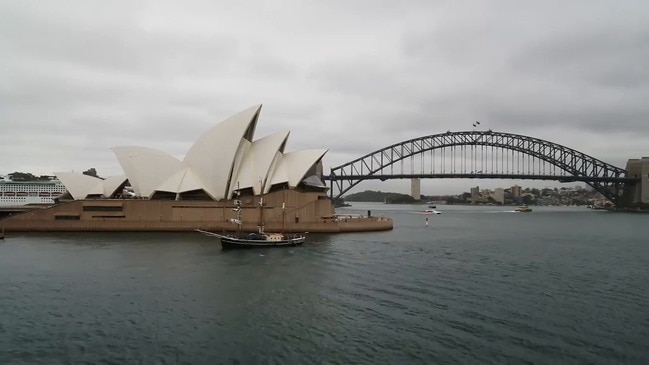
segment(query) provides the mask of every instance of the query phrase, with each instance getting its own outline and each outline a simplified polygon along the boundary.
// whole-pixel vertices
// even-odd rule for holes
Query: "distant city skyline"
[[[508,189],[515,185],[521,186],[523,189],[528,188],[535,188],[539,189],[548,188],[552,189],[557,188],[572,188],[579,187],[585,189],[593,189],[586,184],[578,182],[574,183],[561,183],[552,181],[518,180],[495,180],[473,179],[437,179],[440,180],[454,180],[453,188],[448,188],[444,185],[447,190],[443,191],[435,186],[435,181],[432,179],[421,179],[421,194],[426,196],[437,195],[457,195],[466,192],[470,192],[471,188],[478,186],[481,190],[485,189],[494,190],[498,188]],[[371,181],[363,182],[351,190],[348,194],[371,190],[386,192],[392,192],[406,194],[410,194],[410,180],[393,180],[382,182]],[[476,185],[476,181],[483,182]],[[434,189],[439,189],[439,192],[435,192]]]

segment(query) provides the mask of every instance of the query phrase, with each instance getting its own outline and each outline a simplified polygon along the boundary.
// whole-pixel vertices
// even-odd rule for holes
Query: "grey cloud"
[[[90,66],[97,71],[129,73],[136,77],[149,74],[161,77],[176,77],[180,75],[204,75],[205,71],[216,70],[227,70],[228,66],[238,53],[238,45],[234,36],[219,34],[207,34],[202,36],[168,33],[150,32],[143,28],[134,14],[118,12],[107,17],[109,21],[92,21],[98,17],[92,9],[86,11],[91,18],[87,19],[48,13],[39,6],[32,9],[17,8],[15,16],[4,18],[0,26],[7,51],[28,58],[58,62],[82,68]],[[111,6],[94,10],[103,12],[111,9]],[[78,9],[74,8],[72,15]]]
[[[546,39],[540,42],[526,45],[521,52],[512,62],[512,70],[527,74],[534,74],[539,77],[555,79],[564,82],[571,80],[582,83],[586,83],[593,87],[607,87],[629,89],[647,88],[649,84],[649,72],[646,66],[646,60],[649,56],[649,26],[644,26],[631,32],[618,29],[601,28],[575,34],[571,34],[554,39]]]
[[[291,130],[288,149],[329,148],[324,165],[335,166],[402,140],[453,130],[468,130],[476,119],[486,128],[530,135],[566,145],[622,166],[627,158],[645,156],[649,138],[648,78],[649,28],[645,23],[649,10],[645,3],[596,1],[521,3],[517,1],[491,2],[416,1],[412,2],[336,2],[225,4],[206,2],[175,3],[128,1],[71,1],[67,2],[3,1],[0,7],[0,167],[10,170],[33,169],[35,173],[95,167],[103,174],[121,172],[109,148],[118,145],[140,145],[161,149],[181,158],[194,140],[213,124],[252,105],[264,103],[256,135],[260,137],[283,130]]]

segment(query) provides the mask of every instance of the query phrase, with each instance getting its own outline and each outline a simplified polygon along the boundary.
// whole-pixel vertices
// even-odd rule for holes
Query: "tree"
[[[467,202],[456,196],[452,196],[447,198],[447,204],[461,204]]]
[[[37,177],[30,173],[16,172],[8,174],[8,175],[11,180],[18,181],[33,181],[38,180]]]
[[[98,177],[97,172],[95,168],[91,168],[83,172],[83,174],[86,175],[99,178]]]
[[[532,195],[523,195],[520,199],[522,200],[523,204],[529,205],[533,205],[536,204],[536,201]]]

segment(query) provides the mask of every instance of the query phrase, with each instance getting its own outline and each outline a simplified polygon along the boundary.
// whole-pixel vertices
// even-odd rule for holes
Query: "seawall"
[[[80,200],[63,203],[44,209],[36,209],[0,219],[0,227],[4,227],[6,232],[62,232],[85,231],[190,231],[197,228],[212,231],[234,231],[238,226],[230,221],[236,217],[233,201],[191,201],[102,199],[104,200]],[[329,199],[322,199],[321,194],[285,191],[265,195],[261,205],[259,196],[242,197],[242,231],[257,231],[259,225],[263,223],[266,231],[330,233],[390,230],[394,227],[391,219],[382,217],[369,217],[339,218],[334,215],[335,211]]]

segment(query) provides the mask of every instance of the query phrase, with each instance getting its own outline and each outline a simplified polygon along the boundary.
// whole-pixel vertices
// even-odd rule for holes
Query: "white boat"
[[[532,212],[532,209],[528,207],[530,206],[524,205],[518,207],[514,210],[517,212]]]
[[[422,212],[425,214],[441,214],[441,212],[433,209],[427,209]]]
[[[7,176],[0,176],[0,206],[18,206],[30,204],[55,204],[55,198],[66,192],[66,188],[59,180],[52,178],[45,180],[23,181],[16,181]]]

